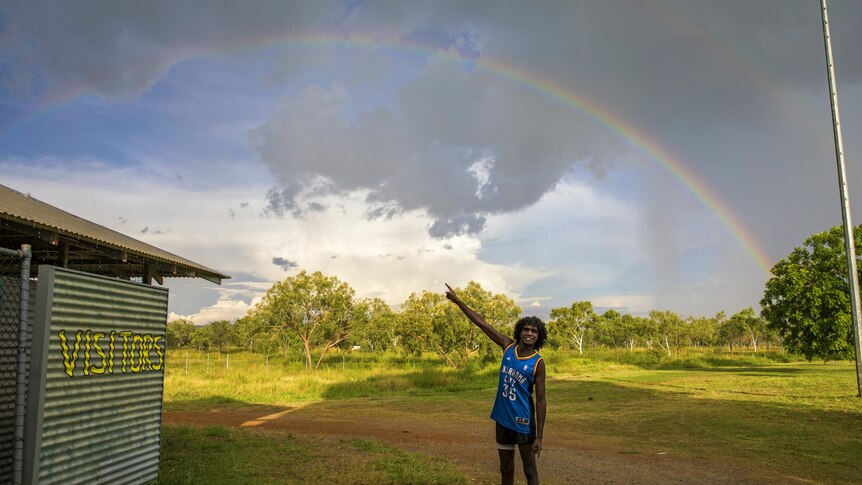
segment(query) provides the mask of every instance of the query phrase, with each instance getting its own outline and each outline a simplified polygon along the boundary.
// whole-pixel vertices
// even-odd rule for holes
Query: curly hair
[[[533,347],[536,351],[540,350],[544,343],[547,337],[547,332],[545,322],[536,316],[526,316],[518,320],[515,326],[514,333],[514,339],[517,345],[520,343],[520,337],[522,329],[527,325],[535,327],[538,332],[538,336]]]

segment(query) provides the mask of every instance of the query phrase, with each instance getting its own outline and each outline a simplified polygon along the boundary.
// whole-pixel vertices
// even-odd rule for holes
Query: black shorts
[[[509,449],[514,450],[517,444],[532,444],[535,440],[535,432],[531,426],[531,431],[530,435],[521,433],[503,426],[496,422],[496,441],[498,449]]]

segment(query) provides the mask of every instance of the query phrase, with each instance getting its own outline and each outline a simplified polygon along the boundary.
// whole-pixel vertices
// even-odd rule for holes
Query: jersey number
[[[506,376],[504,379],[503,388],[503,392],[502,394],[504,398],[508,398],[511,401],[517,401],[517,395],[515,391],[514,385],[515,381],[512,377]]]

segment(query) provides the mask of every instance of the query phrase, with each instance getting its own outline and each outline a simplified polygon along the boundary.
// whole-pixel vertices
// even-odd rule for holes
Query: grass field
[[[781,354],[725,354],[718,352],[690,352],[680,357],[667,357],[656,353],[599,351],[580,356],[574,353],[547,351],[549,413],[545,441],[553,441],[555,432],[575,432],[583,442],[632,454],[670,453],[690,459],[729,463],[819,483],[853,483],[862,469],[862,400],[857,397],[853,362],[810,363]],[[298,358],[287,359],[250,354],[189,353],[187,372],[185,350],[169,352],[165,388],[165,411],[193,411],[266,405],[314,408],[318,412],[336,412],[340,409],[404,409],[438,406],[471,416],[487,416],[496,383],[497,364],[476,365],[457,371],[443,366],[431,356],[413,360],[394,355],[375,356],[361,353],[331,356],[320,371],[306,371]],[[334,439],[296,435],[287,440],[263,430],[165,426],[160,483],[190,483],[210,472],[236,483],[438,483],[469,482],[464,470],[437,456],[422,456],[376,440]]]

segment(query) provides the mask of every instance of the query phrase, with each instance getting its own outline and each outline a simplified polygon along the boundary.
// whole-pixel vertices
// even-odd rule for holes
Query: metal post
[[[860,342],[862,342],[862,316],[860,312],[860,297],[858,287],[858,274],[856,258],[854,231],[852,221],[847,188],[846,172],[840,123],[837,93],[832,55],[826,0],[820,0],[823,33],[824,39],[831,109],[833,121],[834,142],[838,169],[840,195],[844,230],[849,286],[856,360],[857,396],[862,397],[862,351],[860,351]]]
[[[15,414],[14,447],[14,461],[13,484],[21,484],[23,479],[23,459],[26,394],[26,375],[27,367],[26,363],[28,323],[29,317],[29,284],[32,254],[30,245],[25,244],[21,246],[20,256],[21,260],[19,314],[17,369],[16,401]]]

